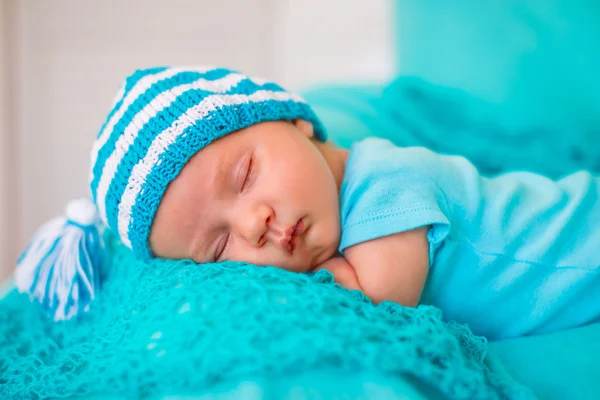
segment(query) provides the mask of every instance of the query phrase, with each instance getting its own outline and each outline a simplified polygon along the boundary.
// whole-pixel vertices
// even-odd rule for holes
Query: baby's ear
[[[303,133],[309,138],[313,138],[314,135],[313,124],[305,120],[299,119],[297,119],[293,121],[293,122],[297,129],[298,129]]]

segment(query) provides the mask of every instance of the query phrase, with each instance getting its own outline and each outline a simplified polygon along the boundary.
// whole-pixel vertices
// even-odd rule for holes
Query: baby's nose
[[[263,245],[267,239],[266,234],[270,231],[270,226],[274,218],[274,213],[271,208],[263,205],[259,205],[251,209],[247,209],[236,217],[232,222],[236,227],[239,232],[251,245],[259,247]]]

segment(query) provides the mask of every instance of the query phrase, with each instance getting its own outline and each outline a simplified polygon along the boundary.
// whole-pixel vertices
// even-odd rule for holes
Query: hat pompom
[[[88,311],[96,290],[100,284],[100,271],[103,260],[104,246],[98,228],[98,218],[95,205],[88,199],[76,199],[69,203],[66,210],[66,217],[58,217],[41,226],[28,246],[18,260],[14,277],[16,285],[20,292],[29,294],[31,299],[39,302],[45,310],[56,321],[69,319]]]

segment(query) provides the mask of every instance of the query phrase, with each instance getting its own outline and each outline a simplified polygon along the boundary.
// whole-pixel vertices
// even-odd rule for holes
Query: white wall
[[[271,67],[274,79],[294,89],[320,81],[383,81],[395,72],[395,53],[392,47],[392,19],[393,0],[272,0],[277,5],[271,31],[271,37],[273,41],[273,62]]]
[[[12,211],[17,215],[18,235],[16,247],[20,249],[43,221],[62,212],[69,199],[87,194],[89,150],[104,118],[121,79],[136,68],[152,65],[197,64],[222,65],[269,78],[293,89],[318,81],[342,80],[363,81],[384,80],[393,71],[390,31],[391,0],[248,0],[244,1],[186,0],[147,0],[143,1],[107,0],[13,0],[15,14],[12,41],[17,55],[9,62],[16,69],[15,94],[9,101],[14,102],[17,110],[14,135],[17,139],[10,150],[16,153],[20,207]]]
[[[11,9],[9,3],[0,1],[0,282],[7,276],[11,263],[16,257],[16,253],[17,219],[15,214],[17,190],[16,186],[14,149],[16,141],[11,130],[12,124],[10,119],[11,115],[10,98],[10,75],[9,62],[11,47],[9,17]]]

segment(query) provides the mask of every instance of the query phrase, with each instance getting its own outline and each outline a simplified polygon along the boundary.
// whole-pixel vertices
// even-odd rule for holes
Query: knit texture
[[[90,311],[77,319],[54,323],[23,295],[13,290],[0,304],[0,398],[13,399],[79,396],[84,397],[118,395],[128,398],[155,398],[172,395],[209,392],[214,384],[263,375],[280,376],[331,367],[348,372],[371,371],[394,375],[409,374],[454,399],[529,399],[532,395],[498,370],[486,355],[487,344],[484,338],[474,336],[466,326],[442,322],[440,310],[431,307],[405,308],[394,303],[373,304],[359,292],[347,290],[334,283],[330,274],[324,270],[312,275],[290,273],[279,269],[232,263],[198,265],[188,261],[153,260],[147,263],[137,260],[131,252],[108,234],[106,239],[113,263],[105,272],[104,285]]]
[[[227,134],[258,123],[268,121],[303,119],[312,123],[316,139],[325,140],[325,132],[319,120],[305,101],[298,95],[285,90],[277,84],[257,78],[252,78],[228,69],[211,67],[179,68],[156,67],[137,71],[126,78],[92,148],[91,157],[90,190],[102,221],[120,237],[121,241],[141,258],[149,260],[152,256],[148,243],[151,224],[168,184],[175,179],[191,157],[213,141]]]

